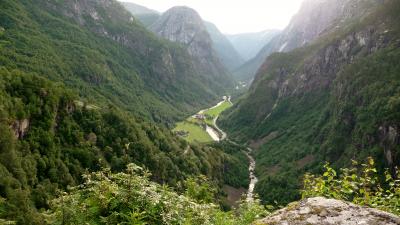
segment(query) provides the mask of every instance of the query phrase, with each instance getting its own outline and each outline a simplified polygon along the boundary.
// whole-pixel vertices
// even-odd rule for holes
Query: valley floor
[[[189,142],[194,142],[205,143],[215,141],[220,141],[225,139],[227,135],[215,124],[220,114],[225,110],[229,108],[234,104],[230,101],[230,97],[224,96],[222,101],[212,107],[200,111],[194,115],[188,118],[184,121],[177,123],[175,128],[173,130],[177,135],[182,137]]]
[[[224,96],[222,101],[212,107],[200,111],[196,114],[186,119],[185,121],[177,123],[175,128],[173,130],[177,135],[182,137],[189,142],[196,142],[205,143],[213,141],[222,141],[227,139],[227,134],[223,130],[218,127],[217,122],[220,114],[224,111],[232,106],[231,97]],[[255,160],[252,155],[252,149],[248,147],[246,149],[246,154],[249,160],[249,175],[250,181],[249,186],[247,191],[246,200],[251,202],[253,199],[255,186],[259,179],[255,175],[255,170],[256,164]],[[231,190],[227,192],[228,196],[227,198],[233,200],[239,200],[240,198],[239,193],[244,193],[244,191],[240,189],[236,189],[232,187],[224,187]],[[243,146],[235,142],[228,140],[234,144],[243,147]]]

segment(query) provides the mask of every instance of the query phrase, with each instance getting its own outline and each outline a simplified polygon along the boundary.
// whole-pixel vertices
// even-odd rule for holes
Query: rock
[[[274,213],[268,217],[256,222],[255,224],[282,225],[332,225],[336,224],[349,225],[357,225],[361,224],[370,225],[396,225],[400,224],[400,217],[386,212],[371,208],[359,206],[354,204],[338,200],[328,199],[321,197],[316,197],[303,200],[299,202],[291,204],[291,205]]]
[[[29,120],[27,119],[23,119],[21,120],[16,120],[11,126],[14,132],[15,137],[18,139],[22,139],[25,135],[29,127]]]
[[[170,41],[178,43],[185,47],[187,51],[192,57],[195,70],[199,72],[199,74],[209,79],[213,83],[225,84],[229,86],[233,86],[230,74],[224,66],[214,48],[214,44],[204,22],[198,13],[193,9],[183,6],[178,6],[170,9],[163,13],[161,17],[150,26],[150,30],[160,37],[164,38]]]

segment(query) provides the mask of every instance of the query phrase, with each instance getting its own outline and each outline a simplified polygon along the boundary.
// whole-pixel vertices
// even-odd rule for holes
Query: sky
[[[204,20],[214,23],[224,34],[232,34],[262,31],[268,29],[283,29],[289,22],[291,18],[298,10],[303,0],[119,0],[122,1],[126,1],[135,3],[160,12],[164,12],[174,6],[187,6],[196,10]]]

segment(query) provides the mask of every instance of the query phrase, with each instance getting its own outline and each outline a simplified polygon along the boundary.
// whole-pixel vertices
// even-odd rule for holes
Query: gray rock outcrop
[[[213,46],[213,42],[201,17],[195,10],[184,6],[178,6],[170,9],[163,14],[150,28],[154,33],[161,37],[173,42],[179,43],[184,46],[193,58],[195,70],[212,81],[233,87],[233,80],[229,73],[220,60]]]
[[[289,206],[274,213],[268,217],[256,222],[256,224],[281,225],[339,225],[337,224],[346,225],[359,225],[363,224],[368,225],[396,225],[400,224],[400,217],[392,214],[375,209],[360,206],[350,203],[338,200],[328,199],[321,197],[314,197],[316,198],[311,198],[300,201]]]
[[[15,137],[18,139],[22,139],[26,134],[29,128],[29,125],[30,123],[28,119],[23,119],[19,120],[16,120],[11,126],[14,132]]]

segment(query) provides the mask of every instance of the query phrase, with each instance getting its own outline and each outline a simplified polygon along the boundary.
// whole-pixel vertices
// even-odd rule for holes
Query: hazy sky
[[[267,29],[282,29],[287,25],[291,18],[298,10],[300,5],[303,0],[120,0],[123,1],[127,1],[136,3],[158,11],[163,12],[172,7],[185,5],[195,9],[201,15],[203,19],[212,22],[217,25],[222,32],[230,34],[261,31]]]

